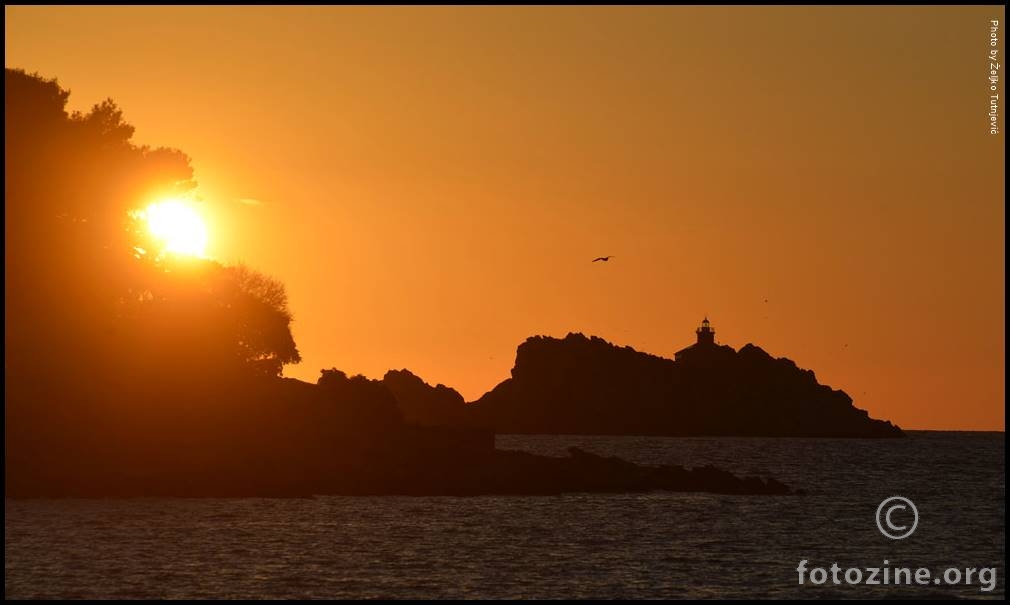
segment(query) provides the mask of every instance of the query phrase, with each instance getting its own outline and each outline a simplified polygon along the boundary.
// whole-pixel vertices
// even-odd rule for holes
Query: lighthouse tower
[[[680,360],[692,355],[704,355],[720,350],[715,341],[715,332],[706,316],[700,325],[696,330],[696,335],[697,339],[696,343],[689,346],[676,352],[674,356],[675,360]]]
[[[698,345],[711,345],[715,344],[714,338],[715,332],[706,316],[703,320],[700,327],[696,331]]]

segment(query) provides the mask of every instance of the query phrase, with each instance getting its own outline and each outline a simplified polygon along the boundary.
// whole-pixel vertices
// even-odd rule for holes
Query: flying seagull
[[[593,260],[592,262],[602,261],[607,262],[613,256],[601,256],[603,257],[598,257]]]

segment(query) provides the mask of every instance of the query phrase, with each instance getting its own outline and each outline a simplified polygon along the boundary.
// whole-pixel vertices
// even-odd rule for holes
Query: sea
[[[698,466],[711,464],[741,475],[773,476],[804,493],[780,496],[749,496],[696,493],[572,494],[557,496],[407,497],[320,497],[296,499],[106,499],[5,500],[5,597],[10,598],[250,599],[369,598],[381,599],[534,598],[641,599],[770,598],[1005,598],[1005,433],[910,432],[905,439],[838,439],[688,438],[502,435],[496,447],[561,456],[572,446],[641,463]]]

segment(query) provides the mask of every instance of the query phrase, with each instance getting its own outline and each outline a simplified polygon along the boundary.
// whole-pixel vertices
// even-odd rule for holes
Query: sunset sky
[[[208,255],[226,263],[243,262],[286,283],[295,319],[293,331],[304,361],[284,374],[314,382],[323,367],[380,378],[390,368],[408,368],[429,382],[450,384],[472,401],[509,375],[517,345],[530,335],[583,332],[665,357],[693,342],[695,327],[707,313],[722,343],[739,347],[749,342],[815,371],[820,381],[850,393],[857,406],[908,429],[1005,429],[1004,135],[988,133],[988,20],[1005,18],[1004,7],[424,8],[380,7],[6,7],[5,64],[59,79],[76,110],[113,97],[136,128],[135,143],[179,148],[191,156],[208,231]]]

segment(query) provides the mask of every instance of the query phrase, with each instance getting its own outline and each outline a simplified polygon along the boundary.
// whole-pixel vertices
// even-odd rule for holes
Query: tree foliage
[[[135,371],[166,375],[200,372],[206,374],[244,372],[277,376],[285,364],[301,360],[289,328],[292,320],[283,284],[244,266],[227,267],[210,260],[154,258],[137,254],[135,248],[150,245],[144,228],[131,217],[131,211],[162,197],[183,194],[196,187],[189,158],[179,150],[141,146],[131,142],[134,130],[111,98],[94,105],[88,112],[67,112],[69,93],[56,80],[12,69],[5,69],[5,269],[8,378],[58,372],[65,376],[106,376]]]

